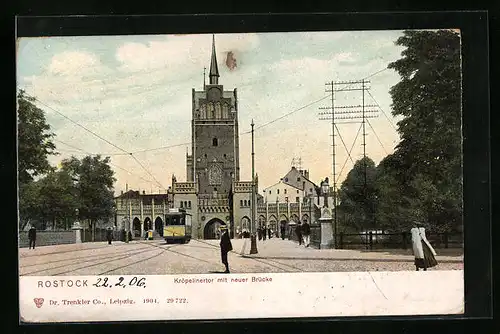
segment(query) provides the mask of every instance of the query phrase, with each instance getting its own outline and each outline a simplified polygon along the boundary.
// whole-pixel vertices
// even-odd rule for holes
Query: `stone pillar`
[[[78,221],[76,222],[75,222],[72,228],[75,232],[75,243],[80,244],[78,243],[82,243],[82,239],[81,234],[82,229],[83,229]]]
[[[333,236],[332,219],[330,218],[320,218],[319,220],[321,227],[321,238],[320,249],[331,248],[332,248]]]

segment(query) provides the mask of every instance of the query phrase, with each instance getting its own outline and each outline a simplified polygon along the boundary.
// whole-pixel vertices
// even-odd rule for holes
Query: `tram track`
[[[56,273],[50,276],[62,275],[71,272],[79,270],[84,268],[88,268],[102,264],[109,263],[115,261],[124,259],[128,257],[141,254],[151,250],[149,249],[140,249],[142,250],[131,252],[127,252],[124,254],[119,254],[111,257],[107,256],[102,256],[97,259],[93,258],[85,261],[81,261],[77,264],[86,263],[90,263],[90,264],[82,266],[65,271]],[[70,267],[67,263],[66,264],[55,267],[48,268],[32,271],[22,275],[30,275],[48,271],[52,271],[52,270],[66,267]],[[107,260],[100,262],[96,263],[92,263],[92,262],[101,260],[103,257]]]
[[[68,261],[72,261],[87,258],[90,256],[88,255],[84,256],[82,256],[63,259],[56,260],[45,262],[37,262],[32,264],[28,264],[20,266],[20,268],[25,268],[37,266],[46,265],[62,262]],[[114,251],[109,253],[104,254],[100,254],[96,257],[99,258],[102,258],[110,256],[117,256],[125,254],[123,253],[119,253],[115,251],[117,249],[113,248]],[[136,251],[127,251],[126,253],[134,252]],[[143,250],[147,247],[144,247],[140,249]],[[100,248],[92,248],[95,249],[102,249]],[[92,259],[97,259],[95,257]]]
[[[239,255],[244,258],[247,259],[251,259],[257,262],[262,263],[281,270],[284,272],[290,272],[290,269],[285,269],[279,266],[283,266],[290,268],[296,272],[303,272],[305,271],[297,267],[280,262],[275,260],[267,259],[255,258],[251,256],[247,256],[234,250],[229,252]],[[219,249],[220,248],[210,243],[202,241],[203,240],[196,240],[196,242],[202,243],[210,246],[215,249]],[[275,264],[273,264],[269,262],[274,262]]]
[[[33,257],[37,257],[54,255],[68,253],[72,253],[86,251],[90,250],[101,249],[106,247],[104,244],[103,246],[95,247],[91,247],[80,249],[76,249],[68,250],[53,252],[45,253],[41,254],[37,253],[33,253],[33,255],[20,255],[20,258],[24,258],[24,259]],[[118,244],[114,247],[122,247],[126,245],[127,244]]]

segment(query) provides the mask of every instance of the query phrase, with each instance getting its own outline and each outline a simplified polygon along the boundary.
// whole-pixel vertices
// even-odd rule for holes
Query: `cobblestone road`
[[[20,249],[20,275],[52,276],[57,275],[120,275],[143,274],[147,275],[215,273],[223,271],[224,267],[221,262],[218,240],[192,240],[187,244],[167,244],[162,240],[134,241],[129,243],[115,242],[111,245],[103,242],[40,247],[33,250],[24,248]],[[290,240],[273,239],[258,242],[258,254],[249,255],[250,239],[240,239],[232,240],[233,250],[229,255],[230,268],[233,273],[300,272],[388,271],[414,270],[412,255],[389,252],[370,252],[351,250],[321,250],[302,247]],[[438,266],[428,270],[463,270],[463,256],[441,256],[437,255]]]

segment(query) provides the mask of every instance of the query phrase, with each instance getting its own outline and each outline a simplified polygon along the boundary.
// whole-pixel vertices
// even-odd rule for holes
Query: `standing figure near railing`
[[[36,237],[36,228],[33,226],[32,225],[28,232],[29,244],[29,249],[35,249]]]
[[[302,229],[301,222],[299,221],[296,226],[295,233],[296,233],[299,245],[301,245],[303,240],[302,235]]]
[[[306,220],[302,226],[302,230],[304,245],[305,247],[309,247],[310,241],[310,225],[309,225]]]
[[[425,233],[425,229],[419,221],[415,221],[414,226],[411,230],[413,249],[414,254],[415,258],[415,265],[417,272],[421,267],[425,271],[429,268],[436,266],[438,264],[436,258],[435,260],[436,253],[435,251],[427,239]]]

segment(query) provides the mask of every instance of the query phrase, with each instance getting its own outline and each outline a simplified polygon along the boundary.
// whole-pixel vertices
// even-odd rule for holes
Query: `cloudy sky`
[[[128,188],[157,192],[171,185],[172,173],[180,181],[186,179],[185,154],[190,145],[191,89],[203,89],[203,67],[209,68],[212,34],[198,35],[99,36],[77,37],[23,38],[18,41],[17,86],[39,99],[38,106],[46,112],[47,120],[56,136],[57,149],[61,154],[50,159],[53,165],[72,155],[83,157],[86,153],[110,155],[117,180],[115,192]],[[324,85],[329,81],[359,80],[370,76],[369,93],[365,93],[365,104],[379,104],[378,118],[370,119],[366,127],[367,154],[377,163],[386,155],[392,152],[399,139],[394,126],[398,120],[392,117],[389,89],[400,80],[396,72],[385,69],[389,63],[400,58],[402,49],[394,44],[402,31],[369,31],[363,32],[267,33],[251,34],[215,34],[220,76],[219,81],[227,91],[238,87],[240,136],[241,180],[251,180],[251,137],[248,133],[252,118],[255,123],[255,160],[260,190],[275,183],[290,169],[293,157],[300,157],[304,168],[309,169],[311,180],[316,183],[332,173],[331,122],[319,119],[320,107],[330,106],[330,99]],[[339,124],[336,145],[338,183],[342,181],[352,166],[345,147],[352,149],[351,156],[354,161],[362,156],[362,136],[353,144],[360,124]],[[362,91],[336,93],[335,106],[362,105]],[[226,58],[231,50],[238,67],[231,69],[226,66]],[[133,152],[133,157],[123,152]]]

